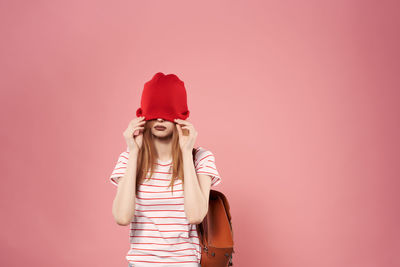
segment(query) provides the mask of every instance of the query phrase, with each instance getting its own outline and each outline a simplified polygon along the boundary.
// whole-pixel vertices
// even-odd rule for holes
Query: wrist
[[[140,152],[136,149],[131,149],[133,150],[128,151],[130,157],[133,156],[137,157],[139,153]]]
[[[192,155],[192,150],[182,150],[182,156],[191,155]]]

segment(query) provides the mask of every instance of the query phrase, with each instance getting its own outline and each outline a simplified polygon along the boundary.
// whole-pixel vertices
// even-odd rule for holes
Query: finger
[[[193,126],[191,125],[187,126],[181,126],[181,129],[186,129],[190,132],[194,132],[195,130]]]
[[[181,127],[187,127],[194,128],[194,125],[190,124],[186,124],[188,125],[184,125]]]
[[[135,124],[139,125],[143,125],[147,123],[147,121],[140,121]]]
[[[147,121],[132,121],[129,126],[132,127],[136,127],[138,125],[142,125],[146,124]]]
[[[192,123],[188,122],[190,121],[179,119],[175,119],[174,121],[180,124],[187,125],[192,125]]]
[[[180,125],[176,124],[176,126],[179,136],[182,136],[182,130]]]
[[[145,122],[146,122],[145,117],[140,117],[136,118],[132,120],[131,119],[131,123],[135,123],[144,121]]]
[[[146,128],[142,126],[137,126],[133,128],[133,130],[142,129]]]
[[[185,135],[193,135],[194,131],[195,132],[193,128],[194,127],[187,126],[183,126],[182,128],[181,126],[182,132],[185,132]]]
[[[142,117],[137,117],[131,120],[131,124],[133,122],[141,121],[145,120],[145,116],[140,116]]]
[[[138,129],[139,131],[139,134],[142,132],[140,130],[143,130],[145,128],[143,127],[136,127],[134,128],[133,129],[132,134],[134,134]]]
[[[144,131],[143,128],[139,128],[141,127],[137,128],[133,130],[131,135],[134,136],[144,133],[142,132]],[[134,133],[139,132],[136,134]]]

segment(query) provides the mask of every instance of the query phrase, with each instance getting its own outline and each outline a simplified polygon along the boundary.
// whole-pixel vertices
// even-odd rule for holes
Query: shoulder
[[[114,185],[118,185],[119,179],[121,177],[124,175],[126,170],[127,164],[129,157],[129,153],[128,151],[124,151],[120,153],[118,159],[112,172],[110,176],[110,180]]]
[[[210,160],[214,161],[214,155],[211,150],[208,149],[204,147],[200,146],[196,148],[196,151],[194,159],[195,162],[198,163],[201,161]]]
[[[215,186],[221,182],[221,178],[216,166],[215,159],[214,155],[211,150],[208,149],[203,147],[198,147],[196,152],[195,155],[195,169],[197,174],[201,174],[210,176],[212,180],[211,181],[211,186]]]
[[[129,157],[129,153],[128,151],[125,151],[121,152],[119,156],[119,160],[124,161],[122,162],[128,161]]]

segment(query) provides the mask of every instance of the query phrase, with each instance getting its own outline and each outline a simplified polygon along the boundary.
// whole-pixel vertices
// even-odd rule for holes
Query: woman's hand
[[[123,133],[123,135],[126,141],[129,151],[131,151],[138,152],[142,146],[143,140],[143,133],[144,129],[143,125],[147,122],[143,119],[145,118],[143,115],[142,117],[138,117],[130,121],[127,128]],[[134,134],[137,129],[139,133],[135,136]]]
[[[189,122],[185,120],[179,119],[175,119],[176,125],[178,131],[179,137],[179,141],[180,147],[182,152],[189,152],[191,153],[195,143],[198,134],[193,125]],[[188,133],[188,134],[183,135],[183,129],[187,129]],[[183,126],[179,125],[181,124],[185,126]]]

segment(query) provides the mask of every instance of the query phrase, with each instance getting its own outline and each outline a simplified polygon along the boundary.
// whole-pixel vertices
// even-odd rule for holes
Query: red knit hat
[[[164,75],[162,72],[157,72],[151,80],[145,83],[141,99],[141,107],[137,109],[136,113],[137,117],[145,116],[145,121],[160,118],[174,122],[175,118],[186,119],[189,115],[189,111],[187,105],[187,96],[184,84],[175,74]]]

